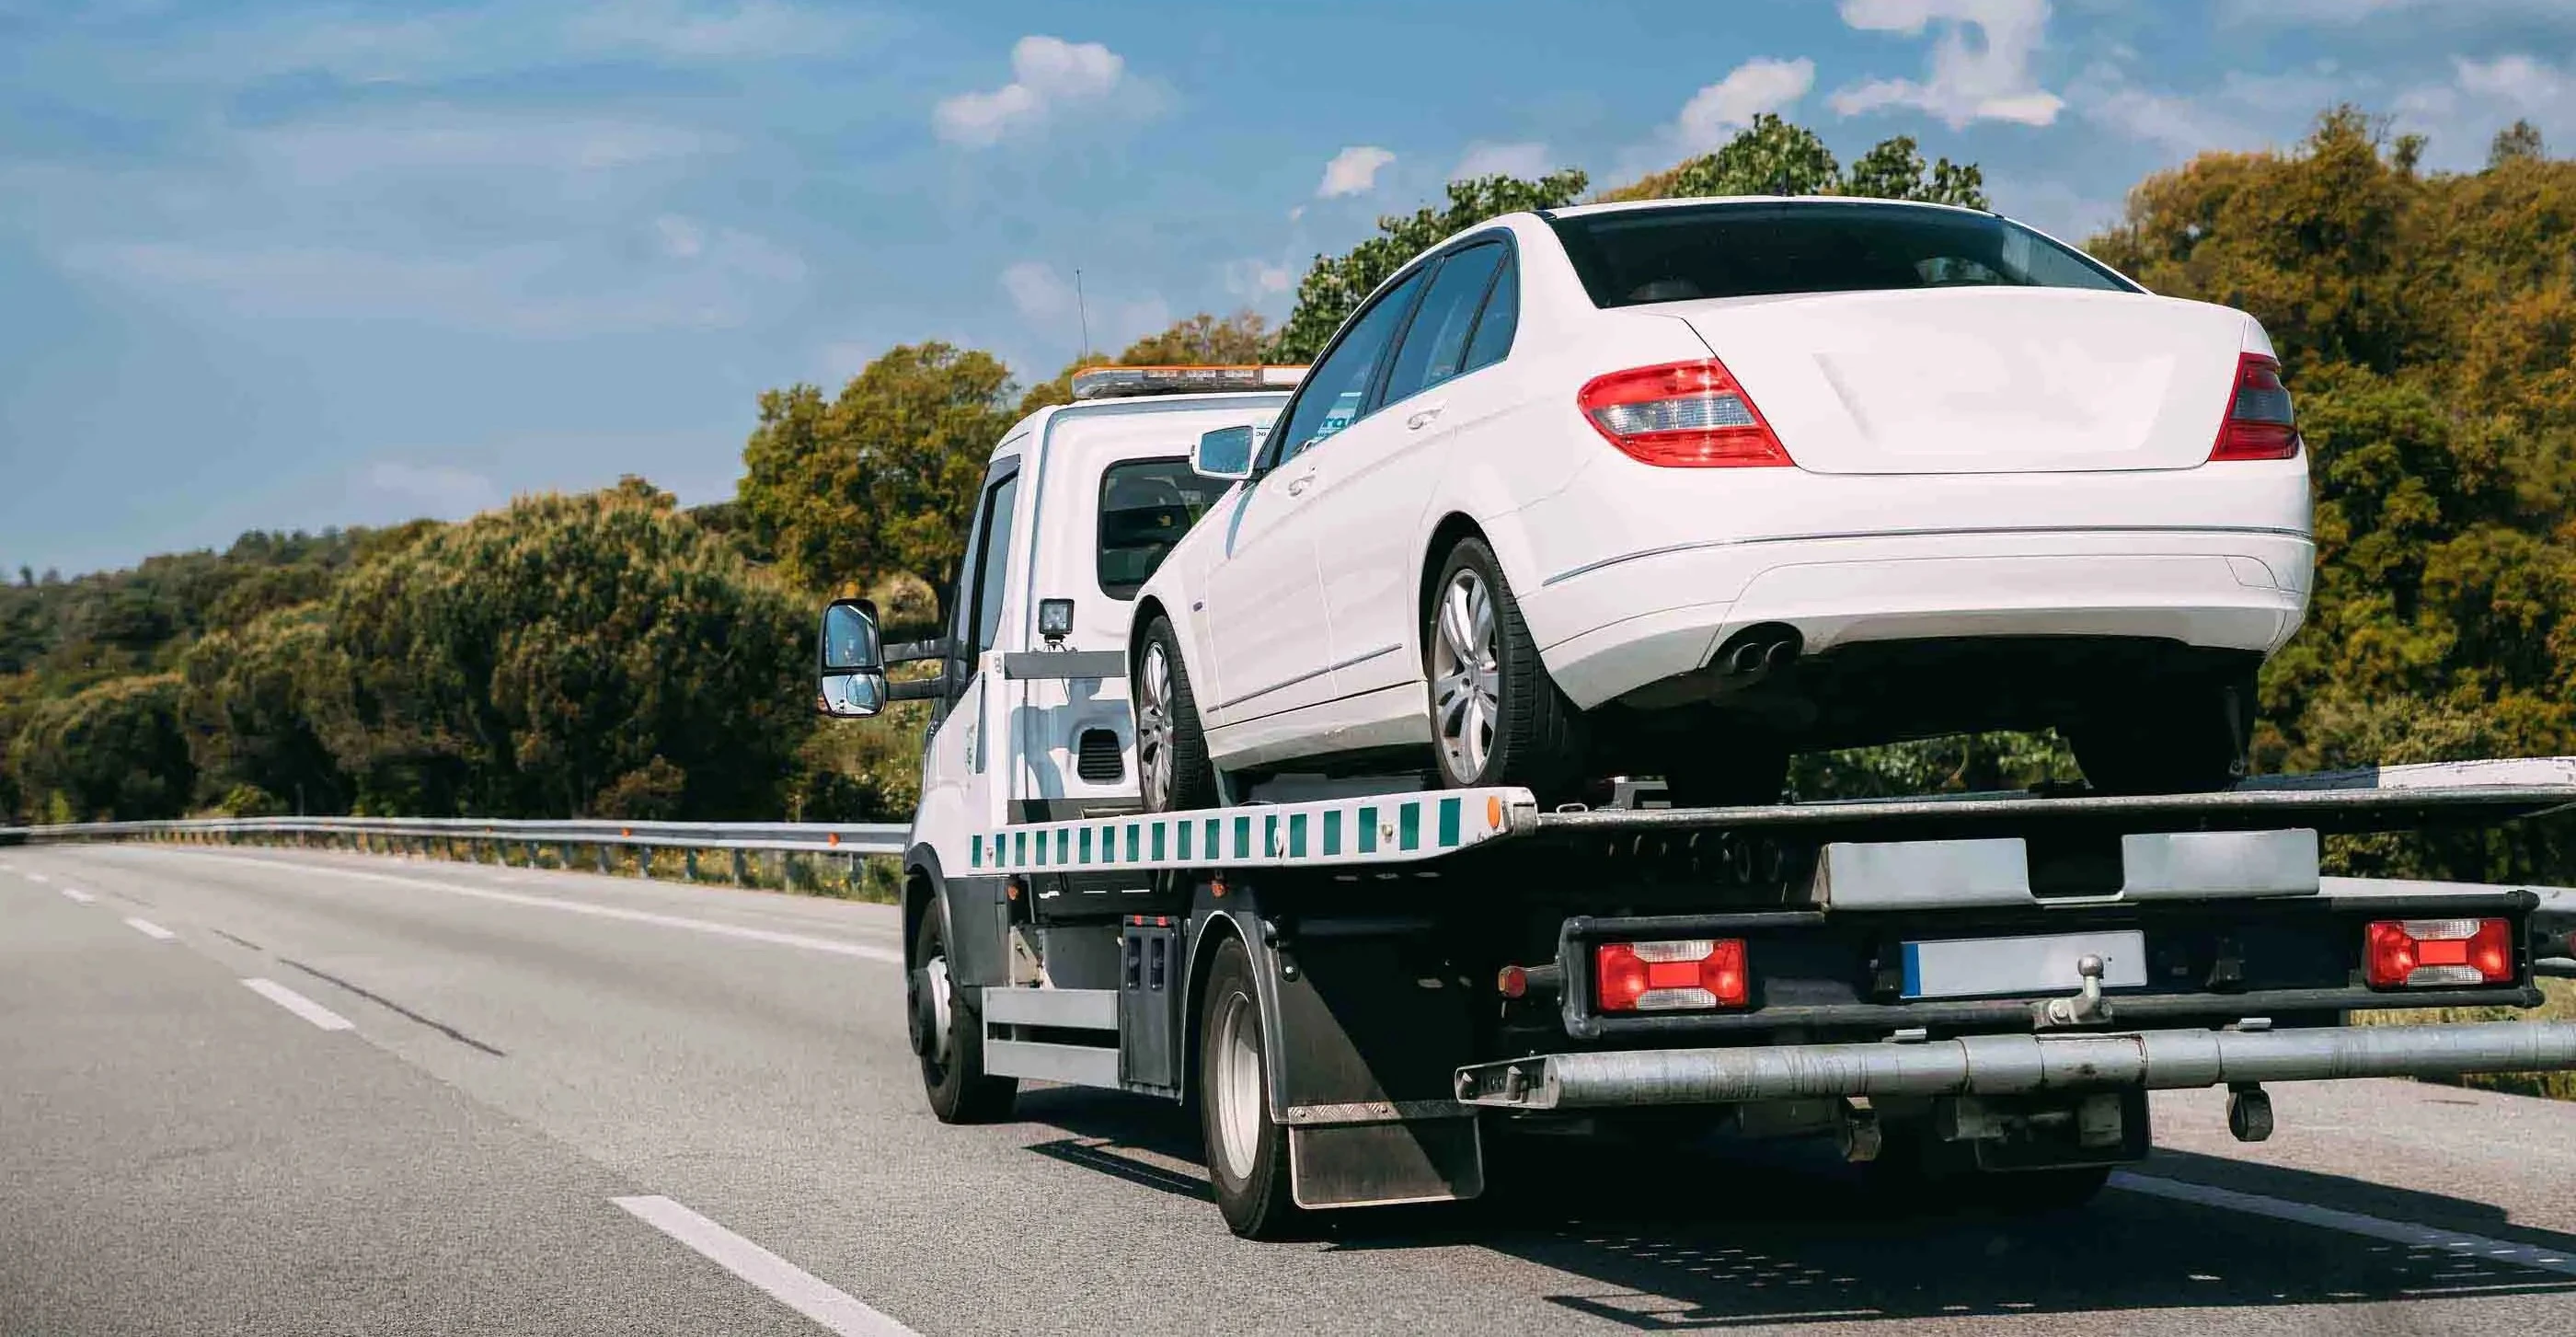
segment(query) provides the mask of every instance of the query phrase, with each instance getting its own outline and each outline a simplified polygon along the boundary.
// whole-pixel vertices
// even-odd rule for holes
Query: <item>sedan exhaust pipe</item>
[[[1713,657],[1712,662],[1725,680],[1740,683],[1782,673],[1795,663],[1802,651],[1802,637],[1794,628],[1773,624],[1748,628],[1740,632]]]
[[[1456,1072],[1456,1097],[1462,1104],[1521,1110],[1719,1104],[1812,1097],[2001,1095],[2134,1089],[2176,1089],[2307,1080],[2576,1069],[2576,1023],[2496,1022],[2254,1031],[2173,1030],[2123,1034],[1979,1035],[1943,1041],[1563,1053],[1466,1066]]]

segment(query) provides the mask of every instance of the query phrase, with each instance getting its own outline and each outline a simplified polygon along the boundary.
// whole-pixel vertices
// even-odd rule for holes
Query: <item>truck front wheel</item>
[[[986,1075],[982,1065],[980,1017],[964,1005],[964,992],[954,987],[940,927],[941,917],[936,906],[923,916],[916,941],[915,966],[908,981],[909,1022],[929,1104],[940,1122],[954,1124],[995,1122],[1008,1117],[1016,1100],[1016,1079]]]
[[[1241,941],[1230,938],[1217,948],[1200,1012],[1198,1092],[1206,1160],[1218,1205],[1230,1228],[1240,1237],[1259,1239],[1285,1238],[1301,1214],[1291,1193],[1287,1135],[1269,1116],[1265,1062],[1266,1043],[1251,960]]]

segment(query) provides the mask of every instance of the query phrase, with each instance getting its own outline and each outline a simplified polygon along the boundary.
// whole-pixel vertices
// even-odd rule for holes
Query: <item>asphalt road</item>
[[[0,848],[0,1333],[1145,1333],[1518,1333],[1781,1327],[1821,1333],[2552,1333],[2576,1330],[2576,1106],[2389,1081],[2276,1088],[2280,1133],[2259,1147],[2230,1142],[2214,1093],[2158,1100],[2158,1153],[2084,1213],[2031,1222],[1956,1215],[1888,1221],[1869,1211],[1841,1166],[1782,1150],[1562,1156],[1554,1181],[1512,1205],[1339,1215],[1315,1242],[1257,1246],[1230,1237],[1208,1200],[1193,1127],[1171,1108],[1109,1093],[1031,1088],[1017,1124],[945,1129],[927,1115],[903,1036],[897,929],[892,909],[749,892],[364,856],[126,847]]]

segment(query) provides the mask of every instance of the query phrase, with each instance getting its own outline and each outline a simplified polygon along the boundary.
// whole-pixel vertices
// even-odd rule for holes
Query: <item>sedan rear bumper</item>
[[[1619,555],[1545,579],[1520,599],[1554,680],[1578,706],[1588,709],[1664,679],[1698,670],[1733,632],[1762,623],[1794,626],[1810,656],[1858,642],[2033,636],[2137,638],[2267,655],[2287,640],[2304,616],[2314,552],[2308,538],[2294,532],[2236,529],[2040,530],[1855,535],[1777,540],[1720,541]]]

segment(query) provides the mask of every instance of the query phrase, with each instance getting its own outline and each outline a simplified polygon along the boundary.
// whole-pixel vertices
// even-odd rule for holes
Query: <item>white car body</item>
[[[1388,281],[1381,298],[1422,267],[1481,240],[1505,241],[1517,272],[1518,326],[1502,359],[1380,405],[1222,498],[1142,589],[1136,626],[1160,610],[1175,624],[1211,758],[1221,772],[1303,770],[1305,760],[1430,744],[1424,602],[1448,543],[1470,530],[1488,542],[1552,679],[1578,709],[1650,705],[1746,627],[1793,627],[1813,662],[1860,645],[1959,638],[2096,637],[2270,656],[2302,622],[2313,563],[2307,459],[2210,460],[2236,392],[2241,354],[2272,355],[2266,332],[2243,312],[2129,290],[1965,286],[1596,305],[1549,219],[1517,213],[1469,230]],[[1748,394],[1796,467],[1696,468],[1649,465],[1615,447],[1577,405],[1577,390],[1604,373],[1715,358]],[[1648,204],[1556,211],[1576,217]]]

